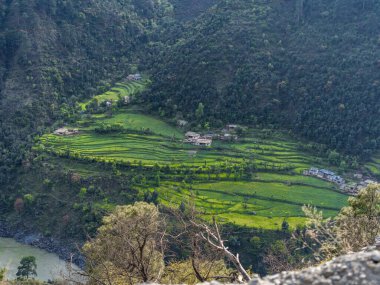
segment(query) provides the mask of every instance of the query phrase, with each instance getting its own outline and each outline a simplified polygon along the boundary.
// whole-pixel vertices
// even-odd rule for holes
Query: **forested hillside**
[[[170,2],[173,6],[175,18],[181,21],[186,21],[191,20],[198,16],[209,8],[216,3],[217,3],[217,0],[170,0]]]
[[[222,0],[196,20],[187,23],[178,39],[170,39],[176,43],[161,51],[161,61],[153,66],[154,74],[152,91],[148,97],[152,109],[160,111],[161,115],[188,119],[202,125],[220,126],[226,122],[265,125],[271,124],[289,129],[305,138],[325,144],[333,149],[353,155],[367,156],[379,147],[380,141],[380,62],[380,24],[378,20],[380,13],[380,3],[374,0],[268,1]],[[200,103],[205,106],[203,114],[196,116],[196,111]]]
[[[173,9],[167,1],[149,0],[127,0],[123,1],[109,0],[94,1],[28,0],[1,0],[0,6],[0,183],[5,182],[11,178],[6,173],[14,173],[13,167],[20,164],[25,154],[33,142],[33,135],[42,133],[43,126],[51,126],[54,122],[71,121],[74,103],[84,97],[89,97],[100,90],[105,90],[113,80],[118,80],[139,65],[139,57],[146,53],[146,48],[152,34],[165,20]]]

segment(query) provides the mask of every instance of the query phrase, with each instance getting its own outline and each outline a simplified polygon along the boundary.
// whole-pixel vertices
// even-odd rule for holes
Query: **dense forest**
[[[330,149],[335,149],[348,154],[366,157],[378,148],[380,141],[380,108],[379,91],[380,85],[379,64],[380,54],[379,25],[380,2],[371,0],[319,1],[298,0],[294,1],[237,1],[220,1],[200,17],[182,26],[181,32],[170,33],[176,38],[168,39],[171,48],[161,50],[159,62],[153,66],[154,82],[153,91],[147,95],[153,109],[166,116],[184,118],[202,125],[218,127],[227,122],[275,126],[288,129],[304,138],[328,145]],[[204,109],[203,115],[197,118],[196,111],[200,103]]]
[[[164,25],[166,17],[171,14],[172,8],[168,2],[151,0],[105,1],[65,1],[57,0],[9,1],[1,0],[0,5],[0,178],[0,183],[10,181],[10,173],[14,173],[13,167],[21,164],[33,142],[33,136],[42,133],[44,126],[50,126],[55,122],[69,121],[73,113],[73,107],[78,100],[93,95],[101,90],[109,88],[109,83],[120,79],[139,64],[139,57],[145,53],[147,44],[156,28]]]

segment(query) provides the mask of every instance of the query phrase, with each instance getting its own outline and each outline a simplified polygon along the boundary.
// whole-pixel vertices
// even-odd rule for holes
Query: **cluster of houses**
[[[303,172],[304,175],[317,177],[318,178],[332,182],[338,185],[340,190],[345,193],[349,195],[357,195],[360,191],[362,189],[368,186],[368,185],[377,183],[376,181],[369,179],[363,180],[363,174],[355,174],[354,177],[360,181],[358,182],[347,182],[340,176],[331,171],[323,169],[311,168]]]
[[[375,181],[370,179],[366,179],[356,183],[357,182],[346,183],[348,184],[343,185],[343,187],[341,187],[341,190],[350,195],[357,195],[360,191],[361,190],[371,184],[374,184],[379,183]]]
[[[210,132],[202,134],[197,133],[192,131],[186,132],[184,142],[187,143],[199,146],[211,146],[213,140],[230,141],[236,141],[239,137],[235,134],[237,127],[238,129],[239,125],[229,124],[219,132]],[[188,123],[187,121],[183,120],[178,120],[176,124],[180,127],[185,127]]]
[[[317,177],[324,180],[335,183],[339,185],[343,185],[345,184],[345,180],[340,176],[329,170],[323,169],[313,168],[308,169],[310,170],[306,170],[302,173],[307,176],[312,176]]]
[[[240,126],[232,124],[229,124],[219,132],[209,132],[204,134],[200,134],[192,131],[186,132],[184,142],[198,146],[211,146],[213,141],[213,140],[230,141],[235,141],[239,138],[238,137],[235,133],[237,129]],[[179,120],[178,122],[177,120],[177,125],[181,127],[185,127],[188,123],[187,121],[183,120]]]
[[[193,132],[190,131],[185,134],[185,138],[184,142],[187,143],[198,146],[206,146],[208,147],[212,145],[212,138],[206,135],[202,136],[200,134]]]
[[[138,73],[134,74],[131,74],[127,76],[127,80],[130,81],[138,81],[142,80],[142,75]]]
[[[79,133],[79,131],[80,130],[76,129],[60,128],[54,131],[55,136],[56,135],[63,136],[71,135],[75,135]]]

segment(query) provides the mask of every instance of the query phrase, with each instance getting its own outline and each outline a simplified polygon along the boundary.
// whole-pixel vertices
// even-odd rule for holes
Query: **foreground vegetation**
[[[84,252],[89,262],[84,274],[89,278],[89,284],[96,284],[100,281],[105,284],[134,284],[142,282],[158,282],[168,284],[193,284],[217,279],[224,283],[235,282],[239,279],[249,282],[251,278],[252,272],[246,270],[240,262],[237,254],[231,251],[223,238],[224,233],[215,221],[210,225],[203,222],[199,217],[193,203],[188,203],[184,208],[167,213],[161,211],[152,204],[142,203],[127,206],[117,207],[110,215],[105,217],[96,237],[85,244]],[[309,218],[308,229],[294,231],[291,240],[283,241],[274,245],[268,253],[267,260],[273,270],[300,268],[306,264],[316,264],[344,253],[360,251],[363,247],[374,244],[376,236],[380,233],[380,202],[379,185],[372,185],[362,190],[358,196],[350,199],[349,206],[342,209],[336,219],[326,221],[317,209],[306,205],[303,209]],[[186,254],[181,257],[170,258],[171,262],[165,263],[164,259],[170,251],[167,246],[179,246],[187,249]],[[174,225],[168,224],[169,220],[174,220]],[[180,239],[176,239],[177,234],[181,235]],[[354,233],[355,239],[351,238]]]

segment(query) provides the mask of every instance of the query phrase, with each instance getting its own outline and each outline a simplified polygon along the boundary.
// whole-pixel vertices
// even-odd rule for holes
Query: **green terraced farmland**
[[[90,159],[95,158],[119,162],[132,162],[136,160],[150,165],[155,164],[181,164],[197,166],[212,165],[224,163],[234,164],[246,161],[251,161],[260,169],[276,170],[285,168],[295,170],[308,168],[313,158],[308,158],[297,152],[296,145],[288,144],[270,140],[260,140],[260,142],[231,143],[215,142],[213,147],[209,148],[198,147],[182,143],[183,134],[164,122],[158,122],[152,117],[140,114],[127,113],[118,115],[111,119],[100,118],[88,127],[81,129],[79,135],[73,136],[64,136],[46,135],[41,138],[41,142],[45,149],[51,152],[60,153],[69,151],[81,157]],[[142,129],[145,121],[147,125],[155,134],[134,134],[130,133],[104,134],[99,134],[93,131],[93,127],[103,121],[126,122],[122,125],[129,129]],[[190,151],[196,151],[195,155],[190,154]]]
[[[269,229],[278,229],[285,218],[292,227],[306,222],[301,209],[302,205],[308,204],[315,205],[324,212],[325,216],[333,216],[346,204],[347,196],[335,191],[331,184],[325,183],[313,178],[304,181],[301,176],[292,176],[294,181],[302,181],[303,185],[294,184],[294,185],[284,183],[292,179],[286,176],[282,182],[272,182],[268,180],[264,182],[225,182],[203,183],[196,183],[190,188],[184,189],[179,185],[168,184],[160,187],[159,190],[160,196],[164,204],[171,205],[173,204],[178,205],[187,198],[193,197],[198,208],[204,211],[204,216],[216,215],[226,221],[234,223],[241,226],[258,227]],[[258,176],[270,178],[267,173],[259,173]],[[278,179],[282,177],[274,177]]]
[[[267,131],[251,129],[237,142],[225,142],[214,140],[212,147],[199,147],[183,143],[184,131],[179,129],[156,117],[144,114],[135,106],[127,108],[123,107],[106,114],[83,115],[81,121],[71,127],[79,129],[79,134],[70,136],[59,136],[52,134],[45,134],[34,149],[64,157],[65,167],[78,168],[76,172],[85,175],[94,175],[98,170],[86,162],[100,161],[108,163],[149,166],[170,166],[169,172],[162,176],[159,190],[159,198],[163,204],[179,206],[181,202],[193,197],[199,209],[203,210],[205,218],[215,214],[223,221],[235,223],[242,226],[278,229],[285,218],[292,227],[305,222],[301,207],[306,204],[313,204],[322,210],[326,216],[333,216],[345,205],[347,197],[337,192],[333,184],[315,178],[302,176],[302,170],[312,167],[329,167],[320,164],[320,159],[299,150],[299,144],[284,134],[277,132],[269,136]],[[118,85],[110,91],[95,97],[99,100],[110,100],[120,96],[135,95],[145,87],[146,81]],[[109,132],[101,132],[103,126],[116,126],[121,127]],[[151,181],[144,185],[139,185],[143,191],[153,190]],[[146,175],[157,175],[148,169]],[[372,163],[378,163],[375,158]],[[174,181],[187,181],[182,183]]]
[[[121,83],[117,83],[115,87],[104,93],[96,96],[94,97],[90,100],[86,102],[80,104],[82,110],[85,110],[87,105],[94,99],[98,101],[99,104],[103,102],[111,100],[114,101],[118,101],[119,97],[131,96],[135,95],[144,90],[149,83],[149,80],[145,79],[144,80],[138,81],[134,81]]]
[[[114,123],[122,124],[126,129],[137,130],[148,130],[158,135],[170,137],[177,137],[178,139],[183,137],[183,133],[177,129],[171,126],[166,123],[151,116],[141,114],[127,111],[129,112],[121,112],[117,114],[110,118],[108,118],[103,115],[95,116],[96,120],[87,130],[92,130],[98,126],[102,123],[109,124],[116,124]]]
[[[374,155],[370,162],[368,162],[365,166],[373,175],[378,176],[380,177],[380,154]]]

